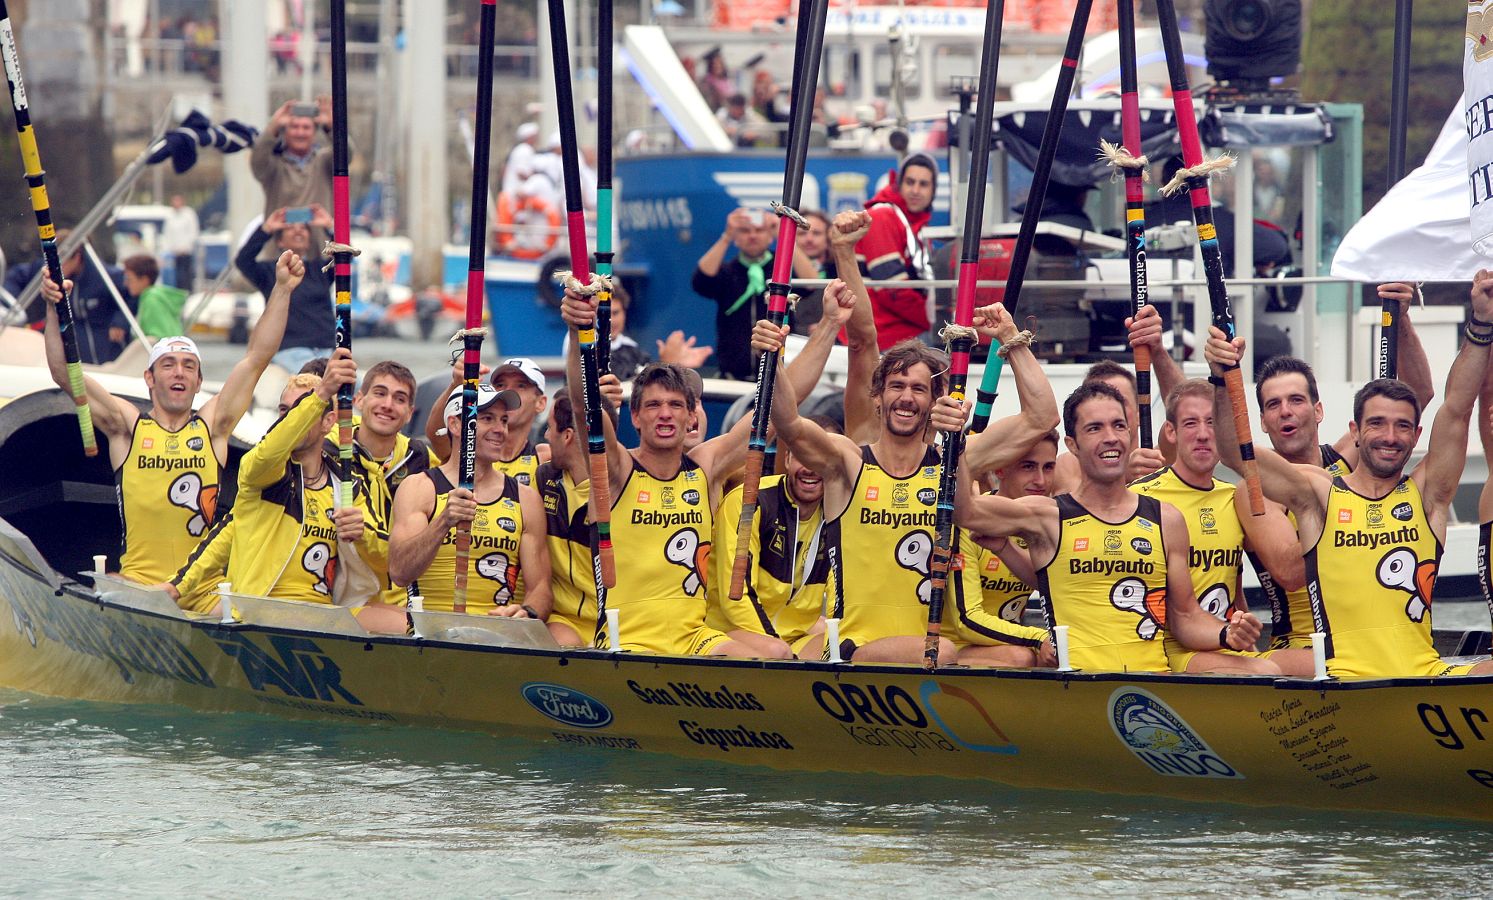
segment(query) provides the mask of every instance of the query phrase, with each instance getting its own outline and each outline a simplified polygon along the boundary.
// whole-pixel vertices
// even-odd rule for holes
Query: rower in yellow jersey
[[[1245,551],[1270,569],[1277,584],[1293,585],[1305,582],[1302,557],[1294,529],[1282,511],[1272,506],[1263,516],[1252,516],[1237,503],[1235,486],[1213,478],[1219,459],[1213,422],[1213,388],[1202,379],[1181,382],[1166,398],[1164,436],[1176,449],[1176,462],[1131,484],[1132,490],[1176,507],[1188,528],[1188,562],[1195,596],[1205,612],[1223,618],[1234,608],[1249,609],[1242,594],[1242,561]],[[1314,669],[1310,652],[1299,648],[1264,651],[1219,651],[1225,656],[1234,656],[1237,673],[1258,674],[1258,659],[1270,659],[1285,675],[1309,677]],[[1198,657],[1168,633],[1163,646],[1172,672],[1187,673]],[[1212,672],[1231,671],[1222,661],[1214,660]]]
[[[404,633],[405,611],[379,603],[380,581],[375,571],[384,565],[387,541],[379,511],[369,509],[367,483],[361,469],[353,470],[352,505],[339,508],[335,500],[340,494],[335,452],[329,452],[324,440],[337,420],[333,401],[340,386],[356,381],[356,367],[346,348],[338,349],[327,366],[325,379],[304,373],[293,377],[280,396],[280,417],[239,462],[238,495],[232,512],[214,528],[171,582],[159,585],[184,606],[204,612],[217,605],[213,592],[219,581],[229,581],[237,593],[353,608],[361,624],[370,631]]]
[[[504,445],[506,415],[520,404],[517,394],[482,385],[478,393],[475,480],[472,491],[456,487],[460,461],[455,455],[437,468],[408,478],[395,496],[389,546],[389,574],[396,585],[407,585],[418,579],[427,611],[453,611],[455,571],[455,533],[458,522],[469,521],[471,537],[466,600],[468,613],[545,620],[550,612],[550,566],[543,507],[537,492],[496,470],[492,465]],[[459,436],[461,429],[461,396],[450,397],[445,408],[448,431]],[[520,571],[528,574],[529,591],[523,598],[517,594]]]
[[[1188,572],[1186,523],[1175,508],[1127,489],[1125,481],[1129,429],[1123,396],[1105,383],[1082,384],[1064,403],[1063,416],[1067,447],[1080,465],[1082,477],[1078,491],[1053,498],[1027,497],[1016,500],[994,495],[973,495],[968,481],[983,474],[981,465],[962,466],[956,521],[979,535],[1021,536],[1028,542],[1032,564],[1037,567],[1048,624],[1068,626],[1071,665],[1099,671],[1168,671],[1167,659],[1159,639],[1164,627],[1187,648],[1199,651],[1191,671],[1210,671],[1213,665],[1234,667],[1233,658],[1215,652],[1220,649],[1250,650],[1260,633],[1260,621],[1247,612],[1233,611],[1227,621],[1204,612],[1196,600]],[[1260,661],[1260,671],[1280,671],[1268,661]]]
[[[616,585],[607,594],[607,610],[619,612],[620,650],[666,654],[789,658],[791,652],[781,641],[749,645],[705,625],[708,558],[712,531],[711,486],[744,461],[749,422],[686,451],[685,444],[690,425],[698,422],[699,397],[686,369],[672,364],[649,364],[634,379],[628,408],[641,445],[631,452],[618,441],[610,414],[603,417],[611,498],[611,533],[615,549]],[[594,326],[597,301],[568,288],[560,311],[567,324],[580,329]],[[573,410],[582,404],[578,341],[572,341],[566,359]],[[611,645],[604,628],[597,641]]]
[[[1019,537],[987,539],[975,555],[975,566],[980,578],[985,610],[1012,622],[1021,623],[1037,580],[1025,540]],[[1025,496],[1050,496],[1055,474],[1059,439],[1057,431],[1053,429],[1045,434],[1015,461],[992,472],[998,482],[996,493],[1010,500]]]
[[[289,250],[277,260],[275,285],[240,361],[234,366],[217,395],[194,410],[193,401],[202,385],[201,356],[194,341],[184,336],[162,338],[150,350],[144,376],[152,407],[144,414],[130,401],[111,394],[90,377],[83,379],[96,429],[105,436],[118,488],[123,541],[118,573],[141,584],[164,583],[179,570],[215,520],[222,465],[227,461],[229,437],[252,402],[254,388],[278,347],[286,325],[291,293],[305,275],[304,263]],[[67,392],[69,383],[54,306],[63,297],[51,280],[43,278],[41,291],[46,298],[45,345],[49,368],[55,382]]]
[[[1295,514],[1300,542],[1305,547],[1314,629],[1327,635],[1328,672],[1336,677],[1366,676],[1389,677],[1493,673],[1493,662],[1452,666],[1437,656],[1432,639],[1432,594],[1450,507],[1464,465],[1469,421],[1485,373],[1493,337],[1493,272],[1482,270],[1474,278],[1466,337],[1447,377],[1442,404],[1432,425],[1428,452],[1408,475],[1403,472],[1421,432],[1420,407],[1415,391],[1394,378],[1371,381],[1356,393],[1350,431],[1360,455],[1351,473],[1335,476],[1315,465],[1293,464],[1272,450],[1256,449],[1264,492]],[[1215,370],[1238,363],[1244,340],[1230,340],[1213,328],[1204,353]],[[1224,424],[1218,439],[1226,465],[1240,466],[1229,416],[1214,414]],[[1226,391],[1218,390],[1216,408],[1227,409]]]
[[[798,414],[796,394],[779,382],[771,415],[781,444],[823,478],[827,545],[836,558],[834,617],[841,619],[842,656],[868,662],[912,662],[922,659],[927,618],[934,513],[940,457],[926,442],[927,429],[950,430],[964,427],[965,411],[956,400],[943,396],[948,357],[916,341],[903,341],[884,353],[872,378],[870,394],[882,417],[881,437],[864,447],[842,436],[831,434]],[[1028,347],[1018,342],[1009,355],[1023,401],[1023,413],[997,421],[986,432],[999,465],[1007,461],[1008,447],[1027,447],[1055,424],[1057,411],[1047,382]],[[1051,660],[1050,650],[1037,631],[992,618],[988,620],[990,634],[970,633],[984,664],[1033,665]],[[974,605],[980,596],[978,573],[962,563],[974,544],[962,542],[957,570],[955,601],[946,608],[946,621],[954,617],[960,591]],[[1017,331],[999,305],[977,312],[977,321],[987,322],[1009,343]],[[763,320],[754,331],[754,349],[769,350],[781,347],[782,332]],[[803,647],[802,656],[815,659],[825,653],[824,640],[817,635]],[[953,663],[959,650],[946,636],[939,646],[940,663]]]
[[[522,357],[506,358],[488,376],[489,383],[496,390],[513,392],[519,399],[519,406],[508,413],[507,433],[502,452],[493,465],[500,471],[513,477],[518,483],[533,487],[539,465],[550,460],[550,447],[546,444],[534,444],[530,438],[535,419],[547,407],[546,378],[535,360]],[[433,408],[426,424],[426,436],[435,454],[443,460],[449,456],[452,446],[439,408]],[[453,393],[459,394],[462,373],[460,365],[453,367],[452,380],[448,397]]]
[[[547,535],[551,564],[551,584],[554,606],[548,620],[549,629],[559,644],[568,647],[593,647],[597,630],[596,580],[593,569],[595,530],[589,522],[590,474],[586,448],[582,443],[568,392],[561,388],[551,399],[546,438],[552,458],[539,468],[537,482],[547,521]],[[603,389],[616,388],[616,397],[620,399],[620,388],[613,377],[605,375]]]

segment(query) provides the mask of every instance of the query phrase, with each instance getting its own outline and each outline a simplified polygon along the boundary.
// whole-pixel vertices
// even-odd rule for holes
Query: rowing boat
[[[1196,801],[1380,811],[1493,821],[1493,677],[1344,681],[945,668],[929,675],[916,667],[667,657],[558,649],[538,623],[423,617],[412,637],[366,635],[344,609],[233,597],[240,619],[187,616],[162,596],[101,575],[67,578],[51,568],[24,535],[0,518],[0,685],[34,693],[105,702],[165,704],[216,713],[248,713],[480,731],[612,753],[650,752],[776,769],[980,779],[1017,786],[1170,797]]]

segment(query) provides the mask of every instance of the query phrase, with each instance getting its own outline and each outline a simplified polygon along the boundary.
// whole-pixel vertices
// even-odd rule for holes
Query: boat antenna
[[[488,194],[492,113],[493,51],[495,40],[496,0],[481,0],[479,10],[478,70],[473,145],[472,193],[470,203],[469,248],[464,327],[458,335],[462,341],[463,363],[462,399],[460,411],[462,428],[458,475],[459,486],[470,491],[475,484],[477,405],[481,347],[485,332],[482,321],[486,261]],[[470,571],[471,522],[462,520],[457,526],[455,542],[453,612],[466,612],[467,583]]]
[[[1393,48],[1388,161],[1386,190],[1394,187],[1405,175],[1405,156],[1408,122],[1408,89],[1412,26],[1412,0],[1396,0],[1395,31]],[[1399,302],[1392,298],[1381,298],[1381,327],[1378,364],[1378,378],[1397,378],[1398,366]]]
[[[807,12],[801,4],[796,39],[795,64],[782,200],[771,207],[780,218],[766,318],[780,328],[786,320],[789,288],[798,226],[807,224],[797,209],[801,196],[827,12],[827,0],[808,0]],[[742,597],[749,558],[750,537],[767,447],[767,435],[780,351],[770,351],[759,356],[752,427],[744,473],[742,507],[737,530],[737,554],[733,564],[729,596],[734,601]]]
[[[1145,238],[1144,188],[1147,160],[1142,153],[1138,93],[1138,64],[1136,42],[1134,0],[1117,0],[1120,63],[1122,155],[1105,153],[1123,174],[1125,186],[1126,237],[1130,276],[1132,316],[1138,316],[1142,307],[1148,302],[1148,277]],[[1150,345],[1140,345],[1133,348],[1133,363],[1135,372],[1141,448],[1151,449],[1153,444]]]
[[[954,400],[964,402],[971,352],[976,334],[972,326],[979,265],[984,206],[993,124],[993,110],[1000,53],[1004,0],[988,0],[978,85],[976,90],[974,131],[969,152],[969,177],[965,197],[962,238],[953,325],[943,330],[950,356],[949,393]],[[923,667],[930,671],[937,667],[943,608],[949,570],[955,549],[956,530],[953,523],[957,470],[964,443],[962,431],[944,434],[941,471],[937,497],[934,544],[930,560],[930,587]]]
[[[564,5],[564,0],[548,0],[551,48],[560,139],[571,272],[567,280],[572,289],[591,295],[609,294],[609,287],[600,273],[594,279],[590,274],[585,228]],[[616,584],[615,564],[611,542],[609,483],[603,418],[605,412],[599,386],[598,334],[594,320],[590,327],[578,328],[575,338],[580,352],[583,400],[592,495],[588,505],[597,534],[592,555],[593,572],[597,593],[597,644],[601,642],[606,619],[605,611],[606,591]],[[599,43],[604,29],[610,42],[610,2],[598,34]],[[610,104],[602,99],[599,109],[606,109]],[[598,169],[598,199],[600,203],[600,173]],[[607,147],[609,171],[611,151]],[[610,110],[605,113],[610,124]]]
[[[331,37],[333,187],[333,239],[323,250],[323,255],[332,255],[336,334],[336,348],[352,351],[351,293],[351,262],[354,251],[350,244],[350,212],[345,0],[332,0],[330,17]],[[352,421],[353,385],[349,383],[339,387],[337,398],[338,423],[339,509],[353,506],[353,426]]]
[[[23,163],[39,239],[48,276],[63,294],[62,299],[55,307],[69,381],[69,388],[75,405],[85,456],[97,456],[98,447],[86,394],[73,312],[70,299],[63,288],[64,282],[49,199],[24,85],[11,22],[4,0],[0,0],[0,43]]]
[[[1165,196],[1186,188],[1190,194],[1212,313],[1212,323],[1232,339],[1237,332],[1223,271],[1221,251],[1214,224],[1208,182],[1212,173],[1227,168],[1233,159],[1226,155],[1204,162],[1175,9],[1174,0],[1156,0],[1156,10],[1172,93],[1184,168],[1161,190]],[[1251,426],[1241,371],[1237,364],[1225,369],[1224,376],[1237,436],[1251,512],[1255,516],[1264,515],[1264,500],[1252,440]]]
[[[1004,307],[1014,319],[1050,178],[1082,48],[1093,0],[1077,0],[1042,137],[1038,155],[1007,277],[1003,298]],[[976,404],[972,431],[983,431],[988,423],[997,394],[1004,360],[994,352],[988,358],[976,396]]]

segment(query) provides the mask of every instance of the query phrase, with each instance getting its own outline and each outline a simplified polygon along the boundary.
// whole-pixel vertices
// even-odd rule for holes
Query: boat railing
[[[110,42],[108,57],[110,71],[115,77],[147,73],[173,77],[206,76],[218,66],[223,43],[218,40],[200,42],[183,38],[114,38]],[[494,47],[494,69],[496,75],[528,79],[536,76],[538,71],[536,46],[530,44],[501,44]],[[445,50],[447,76],[462,78],[476,78],[478,47],[466,44],[448,44]],[[297,46],[272,36],[268,39],[269,61],[280,75],[297,76],[301,74],[301,56]],[[382,45],[376,42],[348,42],[347,47],[348,72],[373,74],[377,71]],[[329,65],[330,43],[322,41],[317,43],[314,66],[319,71]],[[577,66],[594,65],[594,48],[576,48]]]

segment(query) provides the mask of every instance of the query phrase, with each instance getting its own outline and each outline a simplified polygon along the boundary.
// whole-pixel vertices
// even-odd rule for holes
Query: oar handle
[[[731,573],[729,600],[740,600],[744,594],[745,584],[750,558],[749,546],[758,500],[759,490],[765,455],[761,449],[749,449],[746,459],[743,486],[742,506],[737,525],[736,540],[736,550]]]
[[[1242,462],[1243,474],[1245,479],[1251,514],[1257,516],[1263,515],[1265,510],[1263,492],[1254,451],[1250,421],[1242,372],[1237,365],[1223,371]]]
[[[591,475],[590,504],[594,522],[598,531],[598,552],[602,586],[605,590],[616,587],[616,566],[610,531],[610,497],[607,461],[604,450],[602,454],[590,453],[590,471]]]
[[[471,522],[463,521],[458,523],[454,542],[455,552],[455,573],[453,589],[453,613],[466,614],[468,581],[470,567],[469,562],[471,543]]]

